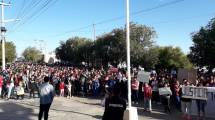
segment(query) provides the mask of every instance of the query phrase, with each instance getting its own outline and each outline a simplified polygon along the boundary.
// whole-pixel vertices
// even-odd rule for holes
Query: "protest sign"
[[[144,82],[148,83],[149,82],[149,78],[150,74],[149,72],[141,71],[139,71],[137,76],[137,80],[144,83]]]
[[[207,100],[207,88],[206,87],[202,87],[188,86],[183,86],[182,89],[182,97],[185,98],[198,99],[203,100]]]
[[[197,70],[193,69],[189,70],[190,69],[179,69],[178,72],[177,78],[182,84],[183,79],[187,79],[188,80],[192,83],[194,83],[196,79],[197,74]]]
[[[172,95],[172,93],[170,89],[170,87],[162,87],[164,88],[159,88],[159,95]]]

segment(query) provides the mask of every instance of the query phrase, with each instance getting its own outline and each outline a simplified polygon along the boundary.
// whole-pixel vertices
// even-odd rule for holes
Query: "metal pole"
[[[1,31],[1,35],[2,45],[2,70],[5,70],[5,43],[4,32]],[[2,0],[1,9],[1,27],[4,27],[4,7],[3,0]]]
[[[95,24],[93,24],[93,39],[94,43],[96,39],[95,27]]]
[[[129,5],[129,0],[126,0],[126,40],[127,54],[127,67],[128,81],[128,108],[131,108],[131,74],[130,59],[130,33],[129,20],[130,22],[129,17],[130,17],[129,14],[129,8],[130,10]]]
[[[5,20],[4,17],[4,6],[10,6],[10,4],[4,3],[4,0],[1,0],[0,4],[1,6],[1,28],[0,33],[2,44],[2,70],[5,70],[5,63],[6,65],[5,56],[5,31],[6,33],[5,22],[19,21],[18,20],[20,19],[13,19]]]

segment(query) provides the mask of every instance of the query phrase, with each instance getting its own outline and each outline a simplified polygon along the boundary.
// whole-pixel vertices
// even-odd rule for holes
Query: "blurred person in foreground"
[[[105,109],[104,114],[102,120],[123,120],[123,118],[124,112],[126,108],[126,101],[120,97],[120,86],[117,84],[116,84],[113,89],[113,95],[109,98],[106,99],[105,104]]]
[[[49,110],[54,98],[54,94],[55,95],[53,86],[50,84],[49,83],[49,79],[48,77],[44,77],[44,83],[41,85],[40,90],[40,105],[39,116],[39,120],[42,120],[43,112],[44,114],[44,120],[48,120],[48,114]]]

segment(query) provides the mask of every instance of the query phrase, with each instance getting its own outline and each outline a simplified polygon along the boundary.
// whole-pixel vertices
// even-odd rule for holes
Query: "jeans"
[[[181,105],[182,111],[183,113],[189,116],[191,115],[191,103],[193,102],[187,102],[181,101]]]
[[[148,107],[149,111],[151,111],[152,110],[151,105],[151,99],[149,98],[144,98],[144,108],[146,111]]]
[[[51,104],[52,103],[48,104],[40,104],[39,118],[39,120],[42,120],[43,112],[44,114],[44,120],[48,120],[48,114]]]
[[[12,92],[13,95],[13,91],[14,83],[10,83],[10,85],[8,89],[9,89],[8,92],[8,100],[10,97]]]
[[[180,110],[181,110],[180,99],[180,97],[179,96],[175,96],[175,102],[174,102],[177,109]]]
[[[97,87],[93,87],[93,96],[96,97],[99,95],[99,92]]]
[[[205,100],[196,100],[197,107],[198,111],[198,113],[202,112],[205,113],[205,107],[207,103],[207,101]]]
[[[138,102],[138,90],[132,90],[132,99],[134,102]]]

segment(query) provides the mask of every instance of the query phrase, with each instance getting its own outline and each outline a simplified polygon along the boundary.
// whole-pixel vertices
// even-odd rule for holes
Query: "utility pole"
[[[96,34],[95,31],[96,33],[95,28],[95,24],[93,24],[93,40],[95,43],[96,38]]]
[[[4,0],[1,0],[0,4],[1,8],[1,22],[0,33],[2,45],[2,70],[5,70],[5,63],[6,65],[5,60],[5,35],[6,31],[7,31],[5,27],[5,23],[9,22],[18,21],[20,20],[18,19],[13,19],[5,20],[4,17],[4,7],[6,6],[10,6],[11,4],[4,3]]]
[[[4,17],[4,6],[9,6],[10,4],[3,3],[5,2],[2,0],[1,4],[0,2],[1,8],[1,31],[0,29],[1,33],[0,31],[1,35],[2,47],[2,70],[5,70],[5,36],[6,30],[5,26],[4,22],[5,24]]]
[[[124,120],[138,120],[137,108],[133,107],[132,108],[131,95],[131,72],[130,57],[130,19],[129,21],[130,15],[130,0],[125,0],[126,6],[125,4],[126,8],[125,6],[126,10],[125,9],[126,16],[126,48],[127,52],[126,50],[127,54],[127,69],[128,85],[128,106],[124,114]]]

